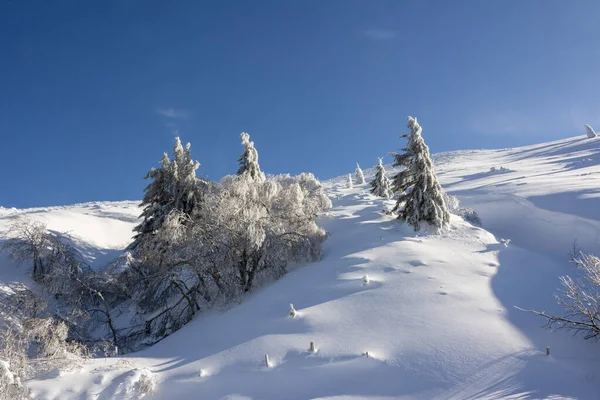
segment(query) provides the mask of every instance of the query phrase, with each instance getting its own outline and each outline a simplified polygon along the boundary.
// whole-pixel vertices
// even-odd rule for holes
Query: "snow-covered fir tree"
[[[380,197],[391,198],[393,194],[391,181],[388,177],[385,169],[382,162],[382,158],[379,158],[379,162],[376,167],[376,171],[374,179],[370,182],[371,190],[370,192],[375,195]]]
[[[412,225],[417,232],[420,228],[421,222],[426,222],[439,229],[444,227],[449,223],[450,215],[444,200],[443,191],[437,180],[428,148],[421,135],[422,129],[415,118],[409,116],[407,125],[411,132],[402,136],[408,139],[407,147],[403,149],[404,153],[400,154],[394,154],[395,160],[394,166],[401,166],[405,168],[393,177],[393,191],[400,195],[393,211],[397,211],[399,219]]]
[[[198,213],[204,192],[206,188],[206,182],[196,177],[196,171],[200,164],[192,159],[189,142],[184,149],[178,136],[173,149],[173,160],[164,152],[160,168],[152,168],[144,178],[153,180],[145,189],[144,197],[140,206],[144,208],[142,213],[143,221],[133,229],[136,234],[130,248],[135,248],[143,238],[156,232],[162,225],[167,215],[173,210],[177,210],[193,218]]]
[[[355,180],[356,184],[360,185],[365,183],[365,180],[363,172],[358,163],[357,162],[357,167],[355,173]]]
[[[184,149],[178,136],[176,142],[173,148],[175,182],[174,191],[174,208],[194,218],[195,214],[198,210],[198,205],[202,199],[204,182],[196,177],[196,171],[201,164],[197,161],[193,160],[190,149],[192,144],[187,143]]]
[[[352,175],[350,174],[348,174],[347,188],[353,188],[353,182]]]
[[[261,182],[265,180],[265,175],[260,169],[258,162],[258,153],[254,146],[254,142],[250,141],[250,136],[248,133],[242,132],[240,136],[244,147],[244,153],[239,157],[238,162],[240,166],[237,172],[238,175],[245,175],[249,177],[253,180]]]
[[[597,134],[591,126],[587,124],[585,124],[586,132],[588,138],[593,138],[597,137]]]

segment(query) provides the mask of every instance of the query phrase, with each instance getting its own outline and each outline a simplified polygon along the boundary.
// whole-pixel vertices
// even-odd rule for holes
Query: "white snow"
[[[434,156],[440,184],[466,206],[475,209],[482,219],[482,228],[475,227],[452,215],[450,230],[437,236],[415,231],[381,212],[395,202],[370,195],[365,187],[347,188],[348,175],[324,183],[335,206],[320,221],[330,233],[322,261],[295,269],[278,281],[252,294],[241,304],[223,313],[205,313],[168,338],[141,352],[124,357],[92,360],[80,370],[28,382],[36,399],[140,399],[136,386],[143,375],[156,387],[151,399],[370,399],[600,399],[600,345],[564,332],[549,332],[541,328],[544,321],[518,310],[514,306],[559,312],[552,296],[559,286],[558,276],[574,272],[568,256],[574,240],[585,251],[600,254],[600,142],[580,137],[514,149],[442,153]],[[0,210],[0,227],[15,215],[44,220],[52,230],[71,233],[96,263],[127,245],[139,211],[133,201],[31,210]],[[6,281],[11,266],[5,261],[0,279]],[[490,172],[490,167],[505,167],[502,173]],[[374,170],[364,170],[368,181]],[[313,341],[317,352],[308,350]],[[290,316],[290,302],[296,313]],[[501,239],[511,240],[506,247]]]

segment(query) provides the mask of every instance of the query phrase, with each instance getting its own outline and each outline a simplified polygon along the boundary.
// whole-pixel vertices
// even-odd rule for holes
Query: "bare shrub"
[[[565,329],[570,330],[577,334],[582,334],[584,338],[596,340],[600,339],[600,258],[593,255],[585,254],[580,252],[574,261],[580,273],[576,278],[565,276],[561,277],[562,291],[554,296],[564,311],[562,316],[551,315],[543,311],[527,310],[545,318],[547,328],[554,329]]]

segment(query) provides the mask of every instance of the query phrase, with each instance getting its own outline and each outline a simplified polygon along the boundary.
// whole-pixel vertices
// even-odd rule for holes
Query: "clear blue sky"
[[[259,152],[262,170],[269,173],[313,171],[321,179],[352,172],[357,161],[365,168],[374,165],[378,157],[402,147],[406,115],[418,116],[426,141],[433,152],[457,149],[507,147],[584,134],[584,122],[600,128],[600,1],[559,1],[537,0],[520,1],[282,0],[169,1],[131,0],[97,1],[0,0],[0,156],[4,164],[0,180],[0,205],[22,207],[66,204],[85,201],[139,199],[147,182],[142,179],[149,168],[156,166],[164,150],[169,152],[176,134],[192,143],[193,155],[202,163],[198,173],[214,179],[236,171],[236,160],[241,151],[239,132],[249,131]]]

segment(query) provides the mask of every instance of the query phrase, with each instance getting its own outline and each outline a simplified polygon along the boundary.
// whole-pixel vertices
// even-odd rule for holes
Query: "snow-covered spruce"
[[[353,182],[352,175],[350,174],[348,174],[347,188],[353,188]]]
[[[391,181],[388,177],[385,169],[382,162],[382,158],[379,158],[379,162],[376,167],[376,171],[374,179],[370,183],[371,189],[371,193],[378,197],[391,198],[393,194]]]
[[[207,186],[206,182],[196,177],[196,171],[200,165],[199,161],[194,161],[191,155],[191,144],[187,143],[186,148],[183,147],[179,137],[177,137],[173,150],[173,161],[164,152],[160,168],[152,168],[144,178],[153,180],[145,189],[142,202],[140,206],[144,207],[142,214],[143,221],[133,229],[137,234],[130,248],[135,248],[143,240],[161,227],[167,215],[174,209],[192,217],[199,211],[202,198]]]
[[[400,166],[405,168],[395,175],[393,181],[393,191],[400,196],[393,210],[398,212],[398,218],[414,227],[415,231],[420,230],[421,222],[425,222],[438,229],[443,228],[449,224],[450,215],[444,200],[443,191],[436,178],[428,147],[421,136],[422,129],[415,118],[409,116],[407,126],[411,131],[402,137],[408,137],[407,146],[402,154],[394,154],[395,160],[394,166]]]
[[[239,157],[238,162],[240,166],[237,172],[238,175],[244,175],[249,177],[253,180],[261,182],[265,180],[265,175],[260,169],[258,162],[258,153],[254,146],[254,142],[250,141],[250,134],[243,132],[240,135],[244,149],[244,153]]]
[[[357,162],[357,167],[355,173],[355,180],[356,184],[360,185],[365,183],[365,178],[363,172],[358,163]]]
[[[586,132],[588,138],[593,138],[597,137],[597,134],[591,126],[587,124],[585,124]]]

